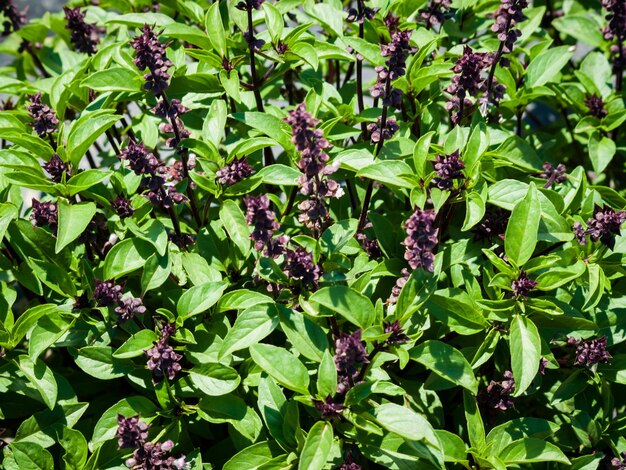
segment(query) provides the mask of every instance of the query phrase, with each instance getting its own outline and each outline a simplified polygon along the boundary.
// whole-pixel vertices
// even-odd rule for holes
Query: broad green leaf
[[[327,351],[325,351],[320,364],[316,383],[318,396],[323,399],[330,395],[331,396],[335,394],[337,387],[337,371],[333,356]]]
[[[83,171],[71,177],[67,182],[67,186],[69,190],[70,196],[74,196],[76,194],[86,190],[108,178],[112,173],[109,171],[104,171],[92,169]]]
[[[565,65],[566,65],[573,55],[573,51],[570,51],[570,46],[558,46],[546,50],[541,53],[530,62],[526,71],[526,76],[525,85],[530,88],[540,86],[554,80],[556,76]]]
[[[10,222],[18,217],[18,210],[16,206],[10,203],[2,203],[0,206],[0,244],[4,238],[4,236]]]
[[[71,162],[74,167],[78,166],[81,160],[91,145],[108,129],[121,119],[121,117],[108,110],[100,110],[92,112],[85,112],[74,122],[67,139],[67,160]]]
[[[15,362],[15,363],[33,386],[37,389],[41,396],[42,400],[48,407],[51,411],[55,407],[57,398],[58,388],[54,375],[44,362],[38,359],[34,361],[27,355],[20,355]]]
[[[215,51],[222,57],[226,57],[226,39],[219,7],[219,3],[214,3],[208,7],[207,11],[205,24],[209,39]]]
[[[145,351],[151,348],[158,339],[158,335],[153,331],[148,329],[138,331],[127,340],[113,353],[113,357],[119,359],[127,359],[143,355]]]
[[[476,399],[473,394],[469,393],[466,389],[463,392],[463,401],[469,439],[471,446],[481,451],[485,444],[485,428]]]
[[[223,465],[223,470],[239,470],[243,469],[250,470],[255,470],[263,468],[267,468],[265,464],[268,464],[277,456],[284,451],[274,442],[270,442],[262,441],[247,447],[236,454],[228,461]]]
[[[616,145],[614,141],[608,137],[602,135],[596,130],[589,138],[588,145],[589,155],[594,171],[598,174],[602,173],[610,163],[616,153]]]
[[[100,380],[109,380],[125,376],[135,369],[134,363],[128,359],[118,359],[113,357],[113,350],[111,347],[97,346],[87,346],[80,349],[73,354],[77,365],[86,373]]]
[[[519,266],[523,266],[531,257],[534,251],[537,241],[537,236],[541,215],[541,208],[538,197],[536,188],[532,182],[526,195],[514,208],[512,212],[506,229],[504,242],[506,254],[509,260]]]
[[[250,347],[250,353],[252,358],[256,363],[279,383],[289,389],[308,396],[309,375],[306,368],[299,359],[285,349],[276,346],[265,344],[255,344]]]
[[[537,374],[541,357],[541,340],[537,328],[532,321],[525,317],[520,315],[515,315],[511,323],[510,336],[511,367],[515,381],[515,391],[514,396],[518,396],[522,394],[532,382]]]
[[[63,426],[59,442],[65,450],[63,460],[68,470],[82,470],[86,462],[89,451],[86,439],[80,431],[71,429],[66,426]]]
[[[298,185],[298,179],[303,175],[300,171],[288,166],[280,164],[275,164],[268,167],[265,167],[260,170],[257,176],[262,179],[263,183],[268,184],[284,186],[294,186]]]
[[[102,270],[104,279],[115,279],[130,273],[144,266],[146,262],[154,252],[154,248],[152,244],[139,238],[127,238],[113,246],[106,256]]]
[[[301,453],[298,468],[300,470],[322,470],[325,466],[330,454],[333,443],[333,427],[329,422],[323,421],[317,421],[309,431]]]
[[[230,367],[215,363],[213,364],[204,364],[196,366],[189,371],[191,380],[196,387],[206,394],[212,396],[218,396],[228,394],[237,388],[240,382],[240,378],[236,370]]]
[[[374,307],[370,299],[363,295],[346,286],[337,285],[337,286],[323,288],[314,293],[309,299],[310,303],[340,314],[344,318],[360,328],[365,329],[373,323],[375,316]]]
[[[54,463],[52,455],[48,451],[37,444],[33,443],[19,442],[13,442],[11,445],[11,449],[16,463],[17,463],[19,470],[54,470]]]
[[[537,462],[545,462],[549,461],[558,462],[568,465],[570,464],[569,460],[557,446],[541,439],[531,438],[525,438],[513,442],[502,451],[499,456],[506,464],[519,464]]]
[[[280,305],[279,310],[281,328],[291,343],[298,352],[308,359],[318,362],[322,361],[322,356],[329,346],[327,336],[323,329],[309,318],[296,310],[286,308]]]
[[[249,255],[251,246],[250,237],[250,229],[243,213],[236,203],[232,200],[225,200],[220,211],[220,219],[234,244],[237,246],[245,258]]]
[[[100,70],[93,73],[82,81],[81,85],[93,90],[103,92],[140,92],[143,88],[145,81],[141,75],[130,69],[121,67],[114,67],[104,70]]]
[[[63,199],[59,199],[58,204],[58,226],[56,243],[54,252],[59,253],[65,247],[82,235],[88,225],[96,212],[96,205],[92,202],[87,202],[75,204],[69,204]]]
[[[228,287],[228,282],[209,282],[204,284],[193,287],[184,292],[177,304],[177,312],[180,318],[185,319],[203,312],[215,305],[222,295],[223,291]]]
[[[146,12],[144,13],[130,13],[119,15],[113,15],[111,20],[107,20],[107,24],[121,24],[133,27],[142,27],[146,24],[158,27],[163,27],[176,21],[165,14],[150,12]]]
[[[237,316],[235,323],[225,336],[219,354],[220,357],[224,357],[236,351],[247,348],[252,345],[260,341],[268,335],[278,326],[279,322],[278,312],[274,304],[262,304],[249,307]]]
[[[22,422],[15,435],[15,442],[35,443],[45,448],[53,446],[57,442],[59,434],[61,434],[64,427],[72,427],[77,423],[88,407],[88,403],[65,403],[57,406],[52,410],[47,409],[35,413],[30,417]]]
[[[457,350],[451,346],[439,341],[431,340],[423,343],[417,346],[410,351],[410,355],[411,359],[422,364],[437,374],[446,379],[471,391],[476,395],[478,388],[478,383],[470,365],[462,354]]]
[[[58,306],[53,304],[41,304],[43,305],[38,305],[27,310],[21,315],[17,319],[12,329],[12,344],[17,345],[30,330],[30,329],[34,327],[38,320],[43,316],[50,315],[58,309]]]
[[[468,193],[465,201],[466,203],[466,213],[464,222],[461,230],[466,231],[470,229],[480,222],[484,216],[486,209],[485,202],[479,193],[475,191]]]
[[[386,160],[376,162],[363,168],[357,172],[356,176],[366,178],[396,187],[412,189],[415,185],[412,179],[413,170],[404,161]]]

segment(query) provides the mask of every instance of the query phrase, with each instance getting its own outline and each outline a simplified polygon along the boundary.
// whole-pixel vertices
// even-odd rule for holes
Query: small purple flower
[[[71,176],[68,164],[61,159],[57,154],[54,154],[49,161],[42,165],[43,169],[49,174],[52,181],[56,183],[61,183],[63,173],[66,173],[67,177]]]
[[[545,375],[545,371],[550,362],[545,358],[543,357],[541,357],[538,371],[541,375]]]
[[[250,237],[255,243],[255,249],[259,251],[263,250],[266,245],[272,240],[274,233],[279,227],[275,212],[270,209],[270,199],[265,195],[249,196],[244,197],[244,203],[246,207],[246,220],[247,224],[253,226],[253,231]]]
[[[406,74],[406,60],[410,54],[417,52],[417,48],[410,45],[410,40],[413,30],[398,30],[392,33],[390,43],[381,46],[381,55],[388,58],[386,62],[390,80],[394,80]]]
[[[123,286],[117,285],[110,281],[104,281],[96,279],[95,282],[95,287],[93,293],[93,298],[96,302],[97,306],[102,307],[107,307],[113,305],[121,300],[122,296]]]
[[[362,470],[362,467],[355,462],[352,456],[352,454],[348,453],[350,454],[347,454],[344,460],[341,465],[336,469],[339,470]]]
[[[626,451],[620,453],[621,460],[619,457],[614,457],[611,461],[611,466],[616,469],[619,470],[626,470]]]
[[[130,140],[127,147],[121,150],[121,153],[118,158],[128,161],[130,168],[138,175],[152,175],[161,174],[166,171],[163,163],[141,143]]]
[[[452,116],[452,122],[458,124],[464,116],[463,108],[471,105],[471,101],[468,100],[468,96],[476,96],[485,89],[485,81],[482,73],[491,65],[491,57],[485,53],[475,53],[469,46],[465,46],[463,54],[455,63],[452,69],[455,74],[451,79],[451,83],[445,90],[454,97],[446,104],[446,109],[453,111]]]
[[[169,134],[173,134],[173,136],[168,138],[165,143],[171,148],[174,149],[178,147],[181,141],[189,137],[191,132],[184,128],[184,124],[179,117],[174,118],[174,122],[176,125],[176,129],[171,121],[163,123],[159,125],[159,130],[164,133]],[[175,132],[177,128],[178,132]]]
[[[390,323],[384,322],[384,332],[390,336],[385,340],[385,344],[390,346],[395,345],[403,344],[411,340],[405,333],[398,320],[394,320],[396,321]]]
[[[388,305],[394,305],[396,304],[402,289],[408,281],[410,276],[410,272],[404,267],[401,272],[401,276],[397,279],[395,284],[391,291],[391,295],[389,297],[386,301]]]
[[[436,157],[436,162],[433,164],[437,177],[432,180],[438,188],[442,190],[450,190],[453,186],[454,180],[464,178],[462,171],[465,167],[464,163],[460,158],[459,151],[457,150],[449,155],[444,155],[438,154]]]
[[[367,126],[368,131],[371,133],[370,138],[372,143],[376,144],[382,141],[386,141],[391,139],[396,132],[398,131],[399,127],[394,117],[390,117],[386,119],[385,127],[381,129],[382,125],[382,118],[383,117],[379,116],[376,123],[369,123]]]
[[[361,246],[368,255],[372,258],[379,258],[383,255],[378,240],[375,238],[369,238],[367,234],[363,232],[358,232],[355,236]]]
[[[361,364],[369,363],[368,355],[364,343],[361,339],[362,333],[360,329],[349,335],[342,332],[335,340],[335,353],[334,360],[338,373],[344,376],[352,377],[357,372],[356,365]]]
[[[566,168],[564,164],[560,163],[555,168],[551,163],[547,162],[543,164],[544,171],[540,175],[540,177],[546,179],[547,181],[544,186],[544,188],[550,188],[553,184],[557,183],[562,183],[568,180],[567,179]]]
[[[152,374],[153,381],[157,383],[161,381],[166,377],[171,381],[176,377],[177,373],[182,370],[180,363],[182,356],[174,351],[174,350],[169,344],[169,338],[175,333],[175,326],[172,324],[167,324],[162,328],[160,341],[155,341],[153,347],[145,352],[148,358],[147,365]]]
[[[298,217],[299,222],[306,226],[309,230],[315,234],[320,234],[330,223],[328,210],[323,200],[318,196],[314,195],[298,204],[298,209],[301,213]]]
[[[535,288],[537,284],[537,282],[529,278],[527,273],[522,270],[517,280],[512,281],[511,286],[513,293],[513,298],[527,298],[531,290]]]
[[[575,238],[578,242],[581,245],[585,245],[587,241],[586,236],[587,235],[586,230],[580,222],[575,222],[573,226],[573,230]]]
[[[118,440],[118,445],[120,449],[129,448],[137,448],[143,445],[148,438],[148,430],[150,426],[139,420],[140,416],[136,415],[132,417],[126,418],[119,413],[117,417],[118,427],[116,433]]]
[[[189,111],[178,99],[172,99],[170,103],[165,99],[163,97],[151,111],[158,117],[170,119],[174,119],[183,114]]]
[[[606,349],[607,337],[603,337],[594,339],[582,340],[570,337],[567,342],[568,347],[576,348],[574,365],[589,367],[601,363],[609,363],[612,356]]]
[[[30,217],[36,227],[40,227],[49,226],[52,231],[56,231],[58,220],[58,208],[56,203],[52,202],[41,202],[33,198],[32,201],[32,212]]]
[[[626,39],[626,4],[621,0],[602,0],[602,6],[606,9],[608,13],[606,17],[608,24],[603,30],[604,38],[608,40],[616,39],[619,43],[623,43]]]
[[[481,222],[475,226],[473,230],[474,236],[476,240],[487,240],[491,242],[496,238],[503,239],[507,227],[510,214],[509,212],[500,208],[488,208]]]
[[[451,4],[451,0],[430,0],[425,8],[419,11],[421,17],[426,23],[427,30],[437,25],[442,25],[447,17]]]
[[[284,270],[287,275],[293,280],[302,282],[304,284],[308,284],[316,286],[320,276],[321,269],[313,260],[313,255],[303,248],[299,247],[295,250],[287,250],[287,258]]]
[[[327,396],[324,401],[314,400],[314,405],[316,409],[321,413],[322,418],[337,418],[346,408],[343,404],[335,402],[331,396]]]
[[[593,242],[601,241],[605,245],[613,250],[615,243],[615,236],[620,234],[621,225],[626,221],[626,211],[616,211],[609,207],[601,208],[596,206],[594,212],[594,217],[587,219],[587,228],[583,230],[582,225],[578,221],[574,225],[574,230],[575,236],[580,244],[583,245],[586,243],[587,234]]]
[[[431,272],[434,270],[434,253],[431,251],[437,246],[437,239],[438,229],[434,227],[435,216],[435,212],[431,210],[423,210],[416,208],[414,212],[406,222],[405,227],[407,235],[403,243],[406,248],[404,257],[412,269],[416,269],[420,267]]]
[[[35,95],[31,95],[29,98],[32,103],[26,107],[30,116],[34,121],[31,125],[39,136],[40,137],[45,137],[49,134],[56,132],[59,121],[55,114],[48,105],[41,102],[42,95],[40,91]]]
[[[67,29],[71,30],[71,41],[77,51],[91,55],[96,53],[99,40],[99,28],[94,24],[85,23],[85,13],[81,12],[79,7],[73,8],[64,7],[65,17],[67,21],[66,28]]]
[[[133,318],[137,315],[145,313],[146,309],[142,302],[142,298],[127,298],[119,301],[119,306],[115,308],[115,312],[118,314],[120,322],[124,322],[129,320]]]
[[[145,443],[134,451],[133,456],[124,463],[132,470],[179,470],[187,467],[185,454],[178,458],[171,456],[170,452],[175,444],[170,440],[161,443]]]
[[[505,379],[499,382],[492,380],[488,386],[479,393],[478,397],[478,401],[489,410],[493,410],[506,411],[514,406],[513,396],[511,396],[515,388],[515,384],[512,373],[509,371],[505,371],[503,375]]]
[[[120,218],[127,218],[133,216],[134,210],[131,205],[131,201],[123,196],[119,194],[111,203],[113,208]]]
[[[521,31],[515,28],[518,22],[525,21],[526,17],[523,13],[523,9],[528,6],[527,0],[502,0],[501,5],[494,15],[495,21],[492,27],[492,31],[496,33],[498,38],[503,44],[502,53],[507,54],[513,52],[514,43],[521,35]],[[508,59],[500,57],[500,64],[503,66],[508,66]]]
[[[136,52],[135,58],[133,61],[140,71],[148,69],[150,71],[143,77],[146,81],[145,88],[156,95],[162,94],[169,86],[168,81],[170,76],[166,71],[174,64],[166,57],[166,49],[167,45],[160,42],[152,27],[146,24],[142,30],[142,34],[136,37],[131,41],[131,45]]]
[[[237,3],[236,8],[243,11],[255,9],[260,10],[265,0],[245,0]]]
[[[216,175],[219,183],[227,186],[235,184],[254,173],[252,166],[248,162],[247,158],[245,156],[240,158],[235,157],[232,161],[217,171]]]
[[[27,23],[25,12],[20,12],[14,4],[12,0],[0,0],[0,13],[2,13],[5,19],[3,23],[3,30],[2,35],[6,36],[17,30],[21,29],[22,25],[28,24]]]
[[[585,104],[589,111],[589,115],[590,115],[598,119],[602,119],[608,115],[608,112],[605,108],[605,104],[603,100],[599,95],[593,94],[594,95],[587,96],[585,100]]]

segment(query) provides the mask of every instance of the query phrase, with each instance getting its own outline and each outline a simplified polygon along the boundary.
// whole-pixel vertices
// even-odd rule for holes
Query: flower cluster
[[[243,11],[250,11],[253,9],[260,10],[262,7],[263,2],[264,4],[264,0],[245,0],[237,3],[236,8]]]
[[[437,187],[442,190],[447,190],[452,189],[455,179],[460,179],[464,177],[462,171],[465,167],[464,163],[460,158],[459,151],[457,150],[449,155],[444,155],[438,154],[436,157],[436,161],[433,165],[437,176],[433,181]]]
[[[41,91],[35,95],[30,96],[29,98],[31,102],[27,107],[30,116],[33,120],[32,126],[38,135],[43,138],[52,133],[56,132],[59,121],[55,114],[48,105],[41,102],[42,95]]]
[[[388,305],[395,305],[400,295],[401,291],[404,286],[408,281],[410,276],[410,272],[405,267],[401,271],[401,276],[397,279],[395,284],[391,291],[391,295],[389,297],[386,301]]]
[[[146,307],[144,306],[141,298],[134,298],[130,297],[119,301],[119,305],[115,308],[115,312],[119,317],[119,321],[122,322],[128,321],[138,315],[142,314],[146,312]]]
[[[299,247],[294,250],[287,250],[287,257],[284,269],[284,271],[292,280],[299,281],[303,284],[307,284],[316,287],[320,276],[321,270],[318,264],[314,263],[313,255],[303,248]]]
[[[91,55],[96,53],[99,40],[99,28],[94,24],[85,23],[85,13],[81,12],[79,7],[73,8],[64,7],[65,17],[67,21],[66,28],[71,31],[71,41],[77,51]]]
[[[616,469],[619,470],[626,470],[626,451],[620,453],[621,460],[619,457],[614,457],[611,461],[611,466]]]
[[[349,8],[347,17],[345,21],[351,22],[355,22],[359,24],[363,24],[366,19],[370,21],[372,20],[379,9],[375,8],[368,7],[364,5],[365,0],[357,0],[357,8]]]
[[[511,286],[513,293],[513,298],[527,298],[531,290],[537,286],[537,282],[529,278],[527,273],[524,271],[522,271],[519,276],[516,280],[512,281]]]
[[[385,345],[389,346],[403,344],[411,340],[405,333],[398,320],[394,320],[396,321],[389,323],[384,321],[384,330],[385,334],[389,334],[388,338],[385,341]]]
[[[474,236],[476,240],[486,240],[491,242],[495,239],[503,239],[507,227],[510,214],[509,212],[503,209],[490,207],[486,211],[484,216],[481,222],[475,226],[473,230]]]
[[[303,102],[293,109],[285,120],[292,128],[292,140],[297,150],[302,154],[298,165],[303,174],[299,179],[300,193],[310,197],[298,205],[300,212],[299,221],[312,231],[318,237],[329,222],[329,215],[324,200],[326,198],[340,198],[344,192],[337,182],[326,177],[337,170],[337,165],[327,165],[329,157],[325,150],[331,146],[328,140],[324,138],[323,131],[315,128],[319,121],[311,116],[306,110]]]
[[[385,63],[385,66],[377,66],[375,70],[377,74],[377,82],[370,90],[371,96],[377,99],[381,98],[384,106],[390,106],[396,108],[400,108],[403,94],[401,90],[391,86],[391,82],[396,79],[405,75],[406,71],[406,61],[409,55],[415,53],[418,49],[410,45],[410,39],[412,34],[412,30],[396,30],[391,33],[391,41],[385,45],[381,45],[381,55],[388,58]]]
[[[543,171],[539,176],[547,180],[543,188],[550,188],[553,184],[557,183],[562,183],[567,181],[566,168],[564,164],[560,163],[555,168],[551,163],[547,162],[543,164]]]
[[[63,173],[65,173],[67,177],[71,176],[69,165],[65,162],[56,154],[54,154],[49,161],[42,165],[43,169],[50,175],[52,181],[56,183],[60,183],[62,179]]]
[[[483,406],[489,410],[493,410],[506,411],[514,406],[514,403],[512,395],[515,385],[512,372],[507,370],[503,374],[503,380],[499,382],[492,380],[487,387],[480,392],[478,396],[478,400]]]
[[[125,449],[130,448],[134,449],[133,456],[125,462],[128,467],[134,470],[168,470],[183,469],[187,467],[186,458],[184,454],[177,458],[173,457],[170,453],[175,444],[170,440],[160,443],[154,443],[147,442],[148,436],[149,425],[140,420],[139,415],[127,418],[119,414],[117,418],[118,426],[116,433],[119,449]]]
[[[344,395],[353,385],[358,376],[357,364],[365,364],[370,363],[365,345],[361,338],[362,333],[360,329],[349,335],[342,332],[335,340],[335,351],[334,360],[338,374],[338,384],[337,393]]]
[[[575,236],[581,245],[586,244],[587,236],[594,242],[600,241],[612,250],[615,244],[615,236],[620,234],[621,225],[626,221],[626,211],[616,211],[609,207],[601,208],[596,206],[594,212],[594,217],[587,219],[587,228],[585,229],[580,222],[576,222],[573,227]]]
[[[455,74],[451,79],[451,83],[445,90],[453,96],[446,104],[446,109],[451,112],[451,119],[454,124],[459,124],[464,116],[464,109],[472,105],[472,103],[468,96],[476,97],[479,93],[485,89],[485,81],[482,73],[491,65],[492,60],[489,54],[474,52],[469,46],[465,46],[463,54],[455,63],[452,69]]]
[[[434,270],[434,255],[433,250],[437,244],[438,229],[434,227],[435,216],[435,212],[431,210],[423,210],[416,208],[405,224],[405,228],[407,235],[403,243],[406,249],[404,257],[412,269],[416,269],[420,267],[431,272]]]
[[[610,47],[614,57],[614,68],[616,72],[623,71],[623,67],[625,66],[624,59],[626,55],[626,47],[624,43],[626,39],[626,4],[621,0],[602,0],[602,5],[608,12],[606,18],[609,24],[602,30],[605,40],[614,40],[617,42]]]
[[[442,25],[445,20],[452,3],[452,0],[430,0],[425,8],[419,11],[421,17],[426,23],[427,30],[437,25]]]
[[[183,355],[177,354],[169,344],[169,339],[175,332],[175,324],[166,324],[162,329],[159,341],[155,341],[153,347],[145,352],[148,358],[147,365],[152,374],[153,381],[156,383],[161,382],[165,376],[171,381],[182,368],[179,362],[181,361]]]
[[[352,456],[352,454],[348,454],[345,458],[341,465],[342,466],[339,466],[337,470],[362,470],[362,466],[361,466],[355,462]]]
[[[131,201],[123,196],[119,194],[111,203],[113,208],[120,218],[127,218],[133,216],[134,210],[131,205]]]
[[[117,285],[110,281],[104,281],[96,279],[94,282],[95,285],[93,293],[93,299],[95,300],[98,307],[106,307],[111,306],[117,302],[121,301],[123,290],[123,286]]]
[[[523,9],[528,6],[527,0],[502,0],[501,5],[494,15],[495,21],[492,27],[492,31],[496,33],[498,38],[501,42],[502,46],[501,52],[498,56],[500,65],[504,66],[508,66],[509,62],[506,58],[502,57],[502,53],[507,54],[513,52],[514,43],[521,35],[521,31],[515,28],[518,22],[525,21],[526,17],[523,13]]]
[[[22,26],[26,24],[27,20],[24,12],[20,12],[15,5],[12,0],[0,0],[0,13],[2,13],[5,19],[3,23],[3,30],[2,35],[6,36],[12,33],[11,32],[19,30]]]
[[[172,173],[170,169],[166,166],[152,153],[142,144],[130,140],[127,147],[123,149],[117,157],[128,162],[131,169],[138,175],[143,176],[142,185],[146,192],[146,196],[154,205],[161,206],[167,209],[172,207],[174,204],[178,204],[188,201],[187,197],[176,190],[176,187],[171,184],[166,184],[166,178],[171,178]]]
[[[118,438],[118,445],[120,449],[131,448],[136,448],[144,444],[148,437],[148,433],[149,425],[140,420],[140,416],[137,415],[127,418],[118,413],[117,420],[118,425],[116,435]]]
[[[321,413],[322,418],[335,418],[341,414],[346,408],[343,404],[335,402],[335,401],[331,396],[327,396],[324,401],[314,400],[314,405],[316,409]]]
[[[169,102],[164,95],[156,106],[151,110],[159,117],[168,119],[168,121],[160,124],[159,128],[162,133],[173,135],[167,139],[166,144],[173,149],[177,148],[182,140],[190,136],[190,132],[185,128],[183,123],[179,116],[188,111],[179,100],[174,99]],[[194,167],[191,162],[189,167]]]
[[[608,112],[605,108],[605,104],[603,100],[599,95],[593,94],[594,95],[587,96],[585,100],[585,104],[589,111],[589,115],[601,119],[607,116]]]
[[[257,196],[245,196],[244,203],[246,207],[246,223],[254,227],[250,237],[254,242],[255,249],[259,251],[263,250],[263,255],[274,258],[280,256],[285,252],[285,246],[287,242],[287,237],[283,236],[274,237],[275,231],[279,229],[279,225],[276,219],[276,215],[274,211],[270,209],[270,199],[265,195]]]
[[[30,217],[36,227],[41,227],[48,226],[54,232],[56,232],[58,220],[58,208],[56,203],[52,202],[41,202],[33,198],[32,201],[32,212]]]
[[[575,356],[574,365],[590,367],[596,364],[605,363],[609,363],[612,356],[606,349],[607,337],[603,337],[595,339],[582,340],[571,337],[569,337],[567,343],[569,347],[575,348]]]
[[[142,34],[136,37],[131,41],[131,45],[136,52],[135,58],[133,61],[137,68],[142,71],[148,69],[148,73],[143,77],[146,81],[145,88],[158,96],[169,87],[168,81],[170,76],[166,71],[173,65],[166,55],[166,49],[167,45],[160,42],[152,27],[146,24],[142,30]]]
[[[246,157],[239,158],[235,157],[232,162],[229,163],[217,171],[216,176],[219,183],[223,185],[232,185],[238,183],[255,172],[252,167],[248,162]]]
[[[382,118],[383,117],[379,116],[376,123],[371,123],[367,125],[367,128],[370,133],[371,142],[375,144],[391,139],[396,132],[398,131],[399,127],[395,118],[390,117],[386,119],[384,128],[382,122]]]

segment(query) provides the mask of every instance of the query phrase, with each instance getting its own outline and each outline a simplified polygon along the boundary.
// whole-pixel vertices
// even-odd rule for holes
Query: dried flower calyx
[[[420,267],[431,272],[434,270],[434,255],[433,250],[437,244],[437,239],[438,229],[434,227],[435,216],[435,212],[431,210],[422,210],[417,207],[405,224],[405,228],[407,235],[403,243],[406,249],[404,257],[412,269],[416,269]]]
[[[65,17],[67,21],[66,28],[71,31],[71,41],[77,51],[91,55],[96,53],[99,40],[99,34],[100,30],[96,24],[85,23],[85,13],[81,12],[79,7],[73,8],[64,7]]]

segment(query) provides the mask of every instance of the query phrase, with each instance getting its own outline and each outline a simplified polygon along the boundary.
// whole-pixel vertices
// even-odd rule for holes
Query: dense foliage
[[[626,214],[623,76],[626,65],[626,3],[621,0],[369,0],[221,0],[103,0],[78,3],[29,22],[10,0],[0,0],[5,39],[0,52],[13,59],[0,73],[0,290],[0,460],[2,469],[235,469],[626,468],[626,238],[620,233]]]

